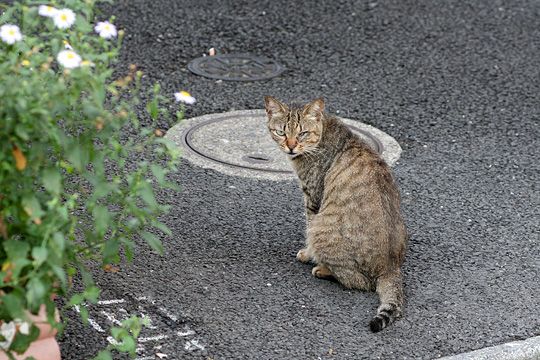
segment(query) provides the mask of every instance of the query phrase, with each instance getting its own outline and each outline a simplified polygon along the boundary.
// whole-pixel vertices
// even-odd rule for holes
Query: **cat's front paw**
[[[333,274],[332,273],[328,267],[324,265],[316,265],[312,270],[312,275],[318,278],[323,279],[330,279],[334,278]]]
[[[296,256],[296,257],[300,262],[304,263],[308,263],[311,259],[311,257],[307,249],[306,248],[302,248],[304,249],[299,250]]]

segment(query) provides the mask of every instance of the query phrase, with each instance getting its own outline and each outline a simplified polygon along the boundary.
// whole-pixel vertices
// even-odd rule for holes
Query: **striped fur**
[[[288,106],[271,97],[266,97],[265,101],[268,118],[268,128],[273,139],[289,157],[298,176],[304,195],[308,224],[307,228],[306,247],[300,250],[296,258],[303,262],[314,261],[313,275],[320,278],[334,277],[347,288],[376,291],[381,300],[376,316],[370,321],[370,329],[375,332],[382,330],[401,316],[403,305],[403,291],[401,269],[407,245],[407,235],[400,211],[400,196],[389,167],[380,156],[336,118],[324,112],[324,100],[318,99],[304,106]]]

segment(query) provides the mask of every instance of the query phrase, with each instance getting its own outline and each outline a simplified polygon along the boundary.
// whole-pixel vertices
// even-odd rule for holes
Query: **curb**
[[[489,347],[466,353],[464,353],[452,356],[439,358],[439,360],[540,360],[540,336],[536,336],[522,341],[515,341],[496,346]]]

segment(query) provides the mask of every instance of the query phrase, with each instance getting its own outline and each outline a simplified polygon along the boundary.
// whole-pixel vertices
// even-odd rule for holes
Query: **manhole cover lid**
[[[220,54],[222,55],[200,57],[193,60],[188,64],[188,69],[195,74],[209,78],[231,81],[253,81],[270,79],[279,75],[286,69],[273,60],[262,56],[257,56],[249,54]]]
[[[280,180],[290,179],[295,176],[286,154],[281,151],[269,135],[266,124],[266,115],[264,110],[247,110],[216,114],[212,114],[185,120],[176,125],[169,130],[166,136],[184,149],[183,157],[196,165],[216,170],[228,175]],[[361,122],[347,119],[340,118],[346,124],[370,146],[381,154],[384,159],[391,165],[399,158],[401,149],[396,141],[384,132]]]

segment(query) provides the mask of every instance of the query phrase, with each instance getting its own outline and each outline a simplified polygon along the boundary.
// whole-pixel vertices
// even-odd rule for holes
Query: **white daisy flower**
[[[75,21],[76,17],[75,13],[71,10],[66,8],[66,9],[57,10],[53,18],[55,26],[60,29],[66,29],[71,27]]]
[[[4,322],[0,327],[0,335],[5,339],[4,341],[0,341],[0,349],[2,349],[7,350],[10,346],[15,336],[16,332],[16,327],[14,321],[7,323]]]
[[[80,66],[82,61],[81,57],[78,54],[71,50],[62,50],[57,56],[57,61],[64,67],[68,69],[76,68]]]
[[[14,320],[16,327],[21,334],[25,335],[29,335],[30,329],[30,324],[27,322],[25,322],[20,319],[16,319]]]
[[[116,26],[107,21],[104,22],[98,22],[96,26],[95,25],[95,30],[99,35],[101,37],[107,39],[109,39],[117,36],[117,31]]]
[[[22,35],[18,26],[9,24],[5,24],[0,27],[0,38],[6,43],[11,45],[18,41],[22,40]]]
[[[40,5],[38,11],[39,15],[46,17],[54,17],[58,11],[57,9],[51,6],[45,5]]]
[[[183,102],[187,104],[193,104],[197,101],[196,100],[191,94],[186,91],[179,91],[181,92],[176,92],[174,95],[177,102]]]

